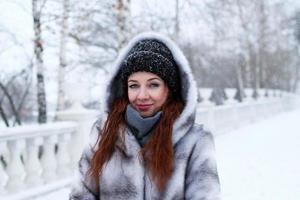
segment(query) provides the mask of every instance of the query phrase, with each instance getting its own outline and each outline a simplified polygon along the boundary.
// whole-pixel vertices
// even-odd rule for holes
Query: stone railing
[[[225,91],[227,98],[222,105],[216,106],[210,99],[212,93],[212,89],[206,88],[200,88],[199,90],[202,100],[198,105],[196,121],[201,124],[204,124],[207,129],[212,131],[214,135],[222,134],[240,127],[250,123],[264,119],[282,112],[285,112],[294,109],[300,105],[299,96],[291,93],[284,92],[279,90],[275,90],[259,89],[258,93],[256,98],[252,97],[253,95],[253,89],[246,89],[244,98],[243,98],[242,102],[237,101],[234,97],[236,93],[236,89],[225,89]]]
[[[52,124],[13,128],[0,129],[0,199],[13,200],[29,199],[35,196],[39,196],[69,185],[71,180],[74,169],[77,165],[82,149],[88,138],[91,127],[96,118],[96,112],[83,109],[80,104],[75,104],[71,109],[57,113],[58,122]],[[299,104],[299,98],[295,95],[276,90],[268,91],[268,95],[265,97],[265,90],[259,90],[259,94],[257,98],[251,98],[252,90],[246,89],[246,96],[242,102],[237,102],[234,98],[236,91],[233,89],[225,89],[227,98],[223,105],[217,106],[209,100],[211,95],[212,89],[199,88],[202,101],[198,104],[196,121],[205,125],[216,135],[224,133],[249,123],[260,120],[278,113],[293,109],[298,102]]]
[[[0,154],[1,158],[0,163],[0,196],[5,198],[3,199],[25,199],[29,196],[34,196],[42,190],[41,186],[46,184],[50,185],[56,182],[58,187],[62,187],[66,181],[65,177],[70,177],[72,170],[72,166],[75,166],[77,161],[77,156],[71,151],[72,147],[72,141],[78,129],[78,125],[73,122],[58,122],[45,125],[24,126],[15,128],[0,129]]]

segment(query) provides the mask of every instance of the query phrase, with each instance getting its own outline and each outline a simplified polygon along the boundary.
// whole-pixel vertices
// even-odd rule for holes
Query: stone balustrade
[[[26,126],[11,128],[0,129],[0,199],[13,200],[27,199],[44,194],[58,188],[68,186],[70,182],[82,150],[87,139],[93,122],[95,121],[97,112],[84,109],[79,104],[68,110],[57,113],[58,122],[44,125]],[[253,98],[253,89],[245,89],[245,94],[241,103],[235,99],[236,90],[231,88],[225,89],[226,97],[221,105],[217,106],[211,101],[212,89],[208,88],[200,88],[199,91],[202,101],[198,104],[196,121],[204,125],[216,135],[225,133],[245,125],[295,108],[299,103],[299,97],[296,95],[277,90],[272,90],[260,89],[256,98]]]
[[[69,178],[72,172],[72,166],[76,165],[77,161],[72,158],[77,158],[77,155],[72,155],[71,149],[74,148],[72,144],[72,139],[78,128],[77,124],[73,122],[57,122],[44,125],[20,126],[22,127],[0,129],[0,154],[1,158],[0,163],[0,196],[5,198],[3,199],[23,199],[27,196],[34,196],[37,191],[36,188],[40,188],[43,185],[56,183],[54,182],[68,178]]]
[[[204,88],[200,88],[199,91],[202,101],[198,105],[196,121],[200,124],[204,124],[205,128],[211,131],[215,135],[221,134],[235,129],[244,125],[270,117],[282,112],[285,112],[294,109],[300,105],[299,95],[297,95],[278,90],[259,89],[255,98],[253,96],[253,90],[248,88],[245,89],[245,95],[242,101],[240,102],[235,99],[236,89],[229,88],[225,89],[225,91],[227,98],[222,105],[217,106],[213,105],[214,103],[210,100],[211,92],[206,92],[210,89]]]

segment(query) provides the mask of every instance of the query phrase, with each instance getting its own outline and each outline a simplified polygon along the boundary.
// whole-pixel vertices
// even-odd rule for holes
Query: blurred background
[[[79,1],[73,0],[38,0],[34,1],[24,0],[1,0],[0,5],[1,10],[0,17],[0,70],[1,96],[6,98],[1,99],[1,106],[7,118],[15,114],[11,108],[8,95],[19,111],[19,121],[26,121],[37,109],[36,100],[37,84],[42,94],[39,102],[46,101],[48,113],[54,112],[57,108],[68,106],[69,100],[68,96],[71,89],[66,86],[70,83],[80,83],[86,92],[85,96],[82,100],[85,106],[91,108],[98,108],[101,86],[105,81],[104,77],[108,73],[120,50],[133,36],[140,32],[147,31],[155,31],[168,35],[182,48],[192,68],[199,87],[205,87],[214,88],[217,92],[216,103],[221,103],[222,88],[237,88],[240,92],[245,88],[265,88],[280,89],[296,93],[299,80],[299,70],[300,14],[298,1],[274,0],[208,0],[204,1],[188,0],[167,0],[163,2],[156,0],[139,1],[135,0],[126,1],[102,0]]]
[[[298,122],[300,115],[296,110],[300,91],[300,1],[294,0],[118,0],[0,0],[0,171],[0,177],[6,177],[0,184],[0,189],[8,198],[17,186],[18,177],[26,186],[28,175],[42,176],[49,161],[39,161],[43,156],[43,144],[47,143],[44,137],[42,142],[36,138],[44,134],[50,137],[52,129],[66,129],[66,135],[59,133],[49,143],[53,148],[52,159],[58,160],[58,165],[71,165],[58,156],[65,143],[58,145],[58,141],[68,141],[74,137],[77,143],[83,138],[72,135],[78,128],[87,135],[89,125],[100,110],[102,89],[119,52],[134,35],[146,31],[154,31],[167,35],[178,44],[189,61],[199,88],[199,123],[208,124],[209,128],[215,131],[217,155],[220,162],[220,179],[223,186],[224,199],[266,199],[295,200],[300,198],[300,183],[292,180],[300,178],[299,171],[295,169],[300,166],[299,162],[293,163],[288,162],[297,160],[293,155],[300,150],[296,142],[290,151],[282,155],[283,162],[294,166],[293,170],[284,166],[260,180],[260,176],[279,161],[276,157],[268,164],[239,166],[240,161],[250,155],[258,155],[266,146],[256,147],[251,145],[239,156],[232,154],[242,150],[249,138],[245,137],[237,139],[242,134],[233,132],[237,126],[231,126],[225,131],[221,128],[226,124],[243,124],[245,135],[251,130],[259,133],[268,132],[268,139],[278,136],[277,143],[273,143],[269,156],[281,146],[282,132],[288,126],[293,133],[291,142],[300,141]],[[275,186],[270,181],[282,170],[292,171],[283,179],[292,187]],[[285,116],[268,121],[269,126],[247,127],[253,122],[261,123],[265,118],[270,118],[276,114]],[[15,191],[28,192],[30,198],[44,193],[34,188],[31,193],[22,188]],[[242,111],[235,109],[252,98],[257,103],[241,107]],[[76,121],[83,124],[68,124],[56,125],[58,121]],[[67,188],[70,181],[61,181],[56,188]],[[50,197],[65,199],[69,189],[65,189],[60,197]],[[269,180],[266,188],[255,181]],[[236,191],[242,182],[246,182],[244,190]],[[27,134],[25,144],[19,141],[23,134]],[[34,159],[35,164],[26,164],[28,158]],[[273,123],[282,124],[286,125],[276,129]],[[36,128],[36,124],[44,124],[45,129]],[[20,193],[15,199],[25,198],[24,193]],[[263,103],[257,104],[259,98],[265,98]],[[259,157],[258,162],[263,162],[266,157]],[[249,153],[254,149],[258,149],[255,154]],[[229,150],[238,143],[242,145]],[[243,117],[235,113],[246,113]],[[254,141],[261,140],[259,134]],[[71,159],[75,163],[78,155]],[[234,174],[237,179],[230,181]],[[286,111],[294,113],[287,116]],[[248,179],[250,175],[257,180]],[[211,106],[220,106],[217,110]],[[20,173],[11,173],[12,169]],[[40,200],[47,197],[35,197]],[[283,192],[275,193],[281,188]],[[33,181],[34,185],[41,182]],[[288,154],[290,160],[285,160]],[[258,172],[252,176],[253,171]]]

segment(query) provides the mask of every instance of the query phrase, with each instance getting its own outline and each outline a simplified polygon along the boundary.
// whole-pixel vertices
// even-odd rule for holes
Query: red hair
[[[174,121],[178,118],[183,108],[183,101],[180,99],[171,99],[166,102],[162,109],[162,113],[160,121],[156,126],[153,134],[149,140],[141,150],[140,152],[140,157],[149,171],[159,191],[163,191],[166,185],[168,180],[172,174],[173,170],[174,155],[172,141],[172,134]],[[124,116],[126,108],[129,103],[127,98],[122,97],[114,101],[103,128],[99,134],[98,139],[99,140],[98,147],[92,158],[90,167],[89,174],[95,181],[99,189],[100,177],[105,163],[109,161],[114,151],[116,142],[119,136],[123,137],[126,124]],[[124,146],[124,141],[122,139],[123,144]]]

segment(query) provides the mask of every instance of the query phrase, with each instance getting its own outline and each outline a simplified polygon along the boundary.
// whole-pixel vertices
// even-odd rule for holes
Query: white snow
[[[296,110],[291,112],[282,114],[266,120],[250,125],[244,127],[229,133],[218,136],[215,139],[218,167],[221,185],[223,200],[296,200],[300,199],[300,161],[299,157],[300,149],[300,110]],[[71,189],[65,188],[55,192],[32,200],[46,200],[50,199],[61,200],[67,200]]]
[[[34,198],[36,199],[30,199],[33,200],[68,200],[69,195],[70,191],[70,189],[68,188],[64,188],[62,189],[57,191],[49,194],[42,197]]]
[[[299,157],[300,149],[300,110],[282,114],[261,122],[247,126],[225,135],[217,136],[216,142],[217,159],[223,197],[223,200],[296,200],[300,199],[300,161]]]

